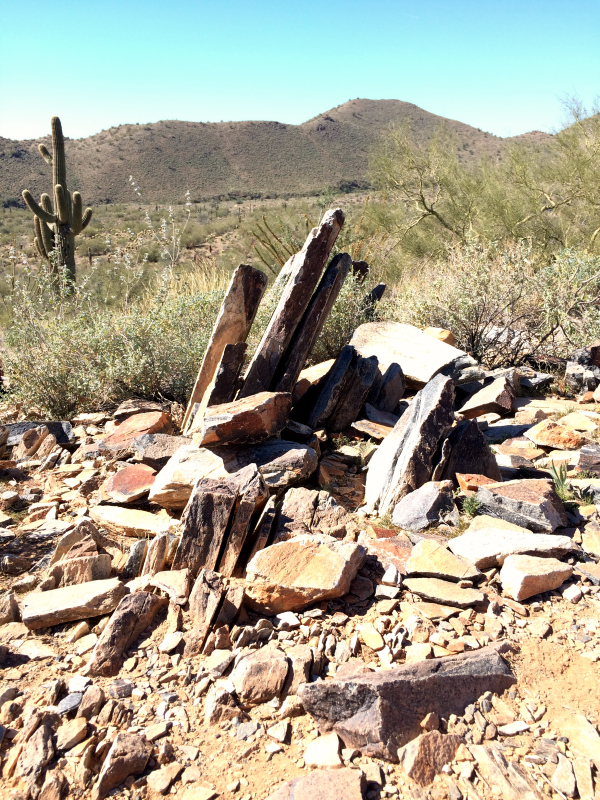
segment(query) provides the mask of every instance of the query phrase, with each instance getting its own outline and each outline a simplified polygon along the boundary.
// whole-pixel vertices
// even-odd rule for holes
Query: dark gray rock
[[[325,427],[340,400],[345,394],[350,384],[356,360],[356,349],[350,345],[346,345],[341,350],[320,391],[318,398],[309,412],[306,419],[299,419],[314,430]]]
[[[162,469],[170,458],[181,446],[191,444],[191,439],[183,436],[174,436],[167,434],[146,434],[136,437],[131,443],[135,460],[148,465],[157,470]]]
[[[400,365],[396,363],[391,363],[382,376],[379,373],[372,386],[367,399],[367,402],[376,409],[382,412],[393,413],[396,409],[400,400],[403,396],[406,388],[406,380],[404,374]]]
[[[83,693],[76,692],[69,694],[60,701],[57,706],[57,713],[61,714],[66,714],[78,708],[82,700]]]
[[[433,525],[445,522],[452,524],[458,524],[458,513],[453,500],[453,485],[451,481],[430,481],[404,497],[400,501],[395,507],[392,516],[392,523],[405,530],[418,531],[423,530]]]
[[[501,481],[502,477],[496,459],[492,453],[484,435],[479,428],[477,422],[472,420],[462,422],[450,431],[442,446],[441,458],[432,475],[433,480],[451,480],[457,486],[456,474],[480,474],[497,481]]]
[[[214,378],[214,382],[207,401],[207,407],[232,402],[238,389],[238,384],[247,348],[247,342],[239,342],[234,344],[226,344]]]
[[[145,539],[139,539],[131,546],[127,560],[121,572],[121,580],[128,581],[138,577],[141,573],[145,558],[149,542]]]
[[[502,647],[488,646],[477,651],[402,666],[379,672],[358,674],[341,680],[333,680],[301,685],[297,691],[305,710],[315,718],[322,733],[334,730],[348,747],[358,748],[366,756],[397,761],[399,748],[422,732],[420,723],[428,713],[435,712],[440,716],[447,717],[451,714],[461,715],[466,707],[487,691],[500,694],[516,682],[510,668],[500,654]]]
[[[358,417],[372,385],[378,373],[378,360],[376,356],[364,357],[357,354],[347,388],[340,398],[326,426],[330,432],[341,432],[350,426]]]
[[[54,435],[56,439],[56,443],[63,446],[70,444],[75,440],[71,423],[67,421],[25,421],[21,422],[11,423],[6,426],[9,430],[9,434],[6,444],[13,447],[19,443],[24,433],[41,425],[47,426],[49,433]]]

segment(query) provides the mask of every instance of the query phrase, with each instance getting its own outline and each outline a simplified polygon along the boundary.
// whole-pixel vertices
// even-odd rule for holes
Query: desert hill
[[[501,157],[504,143],[509,141],[456,121],[437,116],[414,105],[396,100],[355,99],[323,113],[300,125],[263,121],[205,123],[178,121],[163,121],[151,124],[125,124],[82,139],[67,141],[67,156],[72,188],[81,191],[86,203],[129,202],[135,198],[127,179],[132,175],[142,188],[144,199],[153,202],[179,202],[189,187],[194,201],[228,196],[276,196],[314,194],[328,188],[347,190],[367,188],[368,154],[390,123],[408,120],[417,137],[426,141],[442,121],[455,132],[459,141],[459,156],[466,160],[482,156]],[[49,170],[37,151],[37,144],[50,138],[16,141],[0,137],[0,201],[21,197],[21,189],[28,188],[37,196],[49,189]],[[514,137],[541,143],[552,136],[539,132]]]

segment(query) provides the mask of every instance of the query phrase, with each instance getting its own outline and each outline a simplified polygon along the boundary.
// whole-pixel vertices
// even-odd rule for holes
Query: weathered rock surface
[[[206,406],[209,407],[232,402],[240,386],[240,375],[243,365],[247,349],[247,342],[239,342],[235,344],[226,344],[220,361],[214,377],[206,392]]]
[[[502,481],[502,476],[497,461],[477,423],[475,420],[460,422],[449,434],[443,443],[441,457],[432,474],[432,480],[453,480],[455,487],[458,483],[457,474],[478,474],[497,481]]]
[[[532,533],[526,530],[516,531],[508,529],[490,527],[470,531],[449,541],[448,546],[453,553],[469,561],[481,570],[485,570],[503,564],[508,555],[531,555],[545,557],[564,557],[575,554],[578,550],[577,545],[568,536]]]
[[[306,684],[299,687],[298,694],[305,708],[316,720],[322,732],[336,731],[348,747],[355,747],[365,755],[398,761],[398,749],[421,732],[420,723],[428,713],[434,711],[440,716],[461,715],[466,707],[487,691],[501,693],[516,682],[507,664],[495,647],[486,647],[474,652],[411,664],[378,672],[354,675],[343,680],[335,680]]]
[[[453,482],[449,481],[430,481],[424,484],[414,491],[404,496],[396,505],[392,514],[392,523],[397,526],[406,530],[417,531],[423,530],[431,526],[446,522],[457,525],[459,517],[453,499]]]
[[[271,700],[281,694],[288,674],[289,662],[284,652],[276,648],[264,648],[257,651],[251,652],[237,663],[231,674],[230,678],[235,688],[238,699],[244,707],[251,707]]]
[[[339,399],[326,425],[328,431],[335,432],[340,432],[346,429],[357,419],[378,372],[378,361],[376,355],[367,358],[357,355],[352,365],[350,373],[348,386]]]
[[[338,800],[342,798],[346,800],[362,800],[365,781],[362,771],[355,769],[344,768],[335,770],[323,769],[315,769],[307,775],[295,778],[287,782],[266,798],[266,800]]]
[[[271,491],[288,487],[306,480],[318,468],[318,459],[315,450],[303,444],[274,439],[260,444],[229,448],[221,447],[216,449],[215,453],[223,459],[225,467],[228,473],[233,473],[253,463],[257,465],[267,485]]]
[[[523,555],[511,555],[506,558],[500,572],[500,579],[504,594],[519,602],[540,593],[558,588],[571,576],[573,569],[571,565],[563,563],[553,558],[541,558]]]
[[[152,744],[146,741],[144,737],[138,734],[118,732],[103,763],[98,780],[93,790],[92,795],[93,800],[101,800],[114,788],[126,780],[129,776],[141,774],[145,769],[152,752]]]
[[[550,419],[546,419],[538,423],[524,432],[525,436],[537,445],[549,447],[561,450],[573,450],[582,447],[585,443],[584,438],[578,433]]]
[[[152,513],[138,509],[99,505],[90,509],[90,517],[101,526],[112,532],[123,535],[139,537],[155,536],[163,532],[169,531],[173,525],[173,521],[166,511],[162,510],[157,514]]]
[[[341,350],[334,364],[318,387],[318,397],[312,398],[312,392],[305,395],[304,401],[294,410],[293,417],[306,424],[313,430],[326,427],[339,402],[343,399],[350,387],[357,356],[355,349],[349,345],[345,345]]]
[[[148,466],[159,472],[167,463],[172,456],[183,446],[188,446],[192,444],[191,439],[187,437],[165,434],[145,434],[134,439],[131,444],[134,459]]]
[[[86,668],[87,674],[108,676],[117,675],[121,667],[123,654],[128,648],[150,624],[158,610],[167,603],[164,599],[146,592],[136,592],[124,597],[120,602],[100,636]]]
[[[31,630],[48,626],[106,614],[116,608],[126,591],[125,586],[116,578],[74,585],[39,593],[30,593],[23,598],[21,605],[22,622]]]
[[[201,432],[192,438],[201,446],[209,445],[238,444],[263,441],[279,433],[286,424],[291,407],[291,394],[280,392],[259,392],[261,393],[217,406],[207,408],[202,420]]]
[[[383,574],[390,566],[394,566],[401,575],[406,575],[406,566],[412,551],[412,545],[409,539],[405,536],[393,536],[386,538],[371,538],[365,533],[360,533],[358,541],[366,550],[367,554],[367,562],[375,562],[374,566]]]
[[[403,586],[413,593],[417,594],[427,600],[456,607],[464,608],[481,603],[485,600],[485,595],[478,590],[467,588],[461,588],[451,581],[444,580],[437,578],[416,578],[410,577],[403,580]]]
[[[365,491],[365,498],[369,511],[379,510],[380,517],[390,511],[403,497],[421,486],[430,479],[433,468],[432,462],[440,441],[453,422],[454,387],[451,379],[438,375],[415,396],[410,406],[370,460]],[[435,343],[435,339],[425,337]]]
[[[218,478],[226,476],[227,472],[224,468],[222,459],[211,451],[190,443],[179,448],[157,475],[149,495],[149,500],[168,509],[184,509],[189,499],[194,485],[198,479],[208,477]]]
[[[567,519],[562,502],[558,496],[551,481],[534,479],[532,480],[517,480],[479,487],[477,497],[484,512],[491,516],[498,517],[536,532],[553,532],[556,528],[567,526]]]
[[[511,412],[513,403],[515,398],[515,391],[510,381],[505,377],[500,377],[495,380],[472,395],[460,409],[460,414],[467,419],[471,419],[487,413],[497,413],[505,415]]]
[[[351,583],[364,561],[366,553],[363,547],[351,542],[339,542],[327,537],[303,536],[279,543],[258,552],[247,566],[247,574],[249,581],[246,586],[246,592],[250,606],[266,613],[277,613],[302,609],[314,602],[342,596],[348,592]]]
[[[172,423],[168,415],[161,411],[153,411],[148,413],[135,414],[127,418],[111,432],[101,439],[98,446],[101,451],[109,451],[113,453],[131,450],[133,440],[146,434],[161,433],[170,433]]]
[[[446,580],[458,582],[464,580],[477,581],[483,577],[482,573],[470,563],[454,555],[445,547],[434,541],[428,540],[422,540],[415,545],[406,564],[406,574],[412,577],[421,577],[440,578]]]
[[[262,476],[256,465],[252,464],[244,468],[234,475],[238,496],[234,511],[234,516],[229,530],[225,547],[219,561],[219,572],[227,577],[233,575],[247,538],[252,522],[256,520],[269,498],[269,492]]]
[[[431,783],[436,775],[441,773],[443,766],[453,761],[458,747],[465,742],[460,736],[451,734],[443,735],[437,730],[422,734],[399,750],[398,757],[407,775],[422,787]]]
[[[126,503],[133,502],[148,494],[155,480],[156,471],[147,465],[142,464],[124,467],[105,481],[100,490],[102,498],[106,501],[117,503]]]

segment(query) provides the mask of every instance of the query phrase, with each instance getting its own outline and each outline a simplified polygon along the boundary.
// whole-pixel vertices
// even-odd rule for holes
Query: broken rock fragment
[[[437,774],[441,773],[443,767],[454,759],[458,747],[465,742],[462,737],[452,734],[442,735],[436,729],[419,736],[400,749],[398,753],[398,758],[408,776],[421,786],[429,785]]]
[[[460,413],[464,418],[471,419],[489,413],[496,413],[505,415],[511,412],[513,403],[515,398],[515,391],[510,381],[505,377],[500,377],[473,394],[460,409]]]
[[[127,418],[115,428],[113,432],[103,437],[99,443],[99,449],[115,453],[132,450],[132,440],[145,434],[160,433],[169,433],[172,427],[171,421],[168,415],[161,411],[152,411],[147,413],[135,414]]]
[[[453,481],[447,481],[429,481],[414,491],[404,496],[395,506],[392,516],[392,523],[403,529],[413,531],[419,531],[441,523],[457,524],[459,520],[458,512],[453,502]]]
[[[154,536],[167,531],[173,526],[173,519],[162,509],[157,515],[139,509],[98,505],[89,510],[91,518],[101,526],[114,533],[141,538],[149,536]]]
[[[440,578],[446,580],[458,582],[462,580],[476,581],[484,577],[482,573],[469,562],[457,557],[445,547],[437,542],[424,539],[415,545],[406,564],[406,575],[413,577],[421,577]]]
[[[203,418],[201,432],[193,437],[201,446],[208,445],[238,444],[262,441],[275,435],[283,429],[287,421],[291,407],[291,394],[282,392],[262,392],[255,395],[217,406],[207,408]]]
[[[571,450],[578,449],[585,444],[585,440],[578,432],[571,430],[557,422],[549,419],[545,419],[525,431],[524,435],[537,445],[549,447],[560,450]]]
[[[461,588],[455,583],[437,578],[404,578],[403,587],[427,600],[434,602],[456,607],[464,608],[484,602],[485,597],[483,592],[468,588]]]
[[[143,464],[126,467],[118,471],[104,482],[100,489],[102,498],[108,502],[121,503],[128,503],[133,502],[147,495],[153,485],[156,474],[155,470]]]
[[[270,647],[251,652],[239,661],[231,674],[231,681],[235,688],[237,697],[242,705],[246,707],[257,705],[271,700],[281,694],[288,674],[289,662],[285,654],[279,649]]]
[[[578,551],[578,547],[569,537],[555,534],[536,534],[524,529],[516,530],[488,527],[470,531],[449,541],[448,546],[453,553],[469,561],[481,570],[486,570],[494,566],[502,565],[509,555],[530,555],[559,558],[573,555]]]
[[[558,588],[571,576],[573,569],[571,565],[563,563],[553,558],[544,558],[522,555],[511,555],[506,558],[500,572],[500,579],[504,594],[517,601],[521,601],[539,593]]]
[[[21,609],[23,623],[31,630],[58,624],[102,615],[114,610],[126,592],[125,586],[116,578],[111,579],[93,581],[86,583],[73,585],[40,593],[30,593],[23,598]]]
[[[477,495],[483,512],[491,516],[498,517],[536,532],[551,533],[557,528],[567,526],[567,519],[562,502],[558,496],[551,481],[542,479],[517,480],[479,487]]]
[[[102,800],[114,788],[125,781],[129,776],[142,774],[152,753],[152,744],[139,734],[118,732],[105,759],[97,782],[93,789],[92,800]]]

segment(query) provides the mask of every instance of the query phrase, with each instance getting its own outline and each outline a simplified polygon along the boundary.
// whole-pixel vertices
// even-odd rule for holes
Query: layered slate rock
[[[201,569],[197,577],[189,597],[189,612],[193,627],[185,636],[185,655],[200,653],[207,635],[213,622],[225,591],[223,580],[219,574],[211,570]]]
[[[100,451],[109,451],[113,453],[131,450],[133,440],[145,434],[162,433],[170,433],[172,426],[169,416],[160,410],[129,416],[109,434],[100,439],[99,446]]]
[[[228,473],[234,473],[254,462],[257,465],[267,485],[271,491],[285,488],[304,481],[314,473],[318,466],[318,458],[315,450],[308,446],[303,444],[275,439],[255,445],[227,448],[223,447],[215,449],[215,454],[222,458],[225,467]]]
[[[540,593],[558,588],[570,577],[573,571],[573,567],[552,558],[541,558],[523,555],[511,555],[506,558],[500,572],[500,579],[504,594],[517,601],[521,601]]]
[[[298,694],[304,707],[317,721],[320,731],[324,733],[334,730],[342,739],[347,747],[355,747],[367,756],[397,761],[399,748],[422,732],[420,723],[428,713],[435,712],[440,716],[461,715],[468,704],[475,702],[486,691],[500,694],[516,682],[509,667],[495,647],[486,647],[474,652],[411,664],[372,673],[355,674],[344,679],[305,684],[299,687]]]
[[[29,593],[23,599],[21,605],[22,622],[31,630],[106,614],[114,610],[126,592],[125,586],[116,578],[73,585],[40,593]]]
[[[464,580],[477,581],[483,578],[482,573],[469,562],[457,557],[444,546],[432,540],[422,540],[413,547],[406,565],[406,574],[412,577],[440,578],[446,580],[458,582]]]
[[[245,375],[244,384],[240,396],[246,397],[271,389],[278,368],[283,357],[302,318],[320,278],[334,243],[344,222],[344,214],[340,208],[325,213],[318,227],[313,229],[308,236],[301,250],[290,258],[278,277],[278,283],[284,286],[280,299]]]
[[[262,441],[279,433],[286,424],[291,407],[291,393],[262,392],[233,402],[207,408],[202,420],[201,432],[193,437],[202,446],[208,445],[239,444]]]
[[[513,530],[498,528],[483,528],[468,532],[449,541],[448,546],[453,553],[469,561],[479,569],[484,570],[503,564],[508,555],[535,555],[543,557],[565,557],[576,554],[580,548],[568,537],[554,534],[538,534],[523,530]]]
[[[223,459],[206,448],[202,448],[190,442],[176,451],[157,475],[149,494],[149,500],[168,509],[184,509],[189,499],[194,485],[198,479],[210,477],[218,478],[227,476],[227,472],[223,465]]]
[[[410,591],[426,600],[455,607],[466,608],[481,603],[486,599],[484,593],[470,588],[461,588],[451,581],[444,580],[437,578],[419,578],[411,577],[403,579],[403,586]]]
[[[259,270],[249,265],[240,265],[234,272],[226,292],[209,341],[195,384],[192,390],[182,425],[183,431],[188,426],[196,403],[202,404],[208,389],[215,376],[226,345],[247,341],[246,340],[268,282],[267,276]]]
[[[235,479],[238,496],[234,511],[234,517],[229,531],[225,548],[219,560],[219,571],[222,575],[229,576],[233,575],[251,527],[264,507],[269,497],[269,492],[262,475],[254,463],[237,472],[231,479]]]
[[[552,532],[559,527],[565,527],[568,523],[562,502],[556,493],[553,483],[549,480],[511,480],[504,483],[480,486],[477,495],[482,511],[490,516],[497,517],[527,528],[535,532]]]
[[[93,675],[113,676],[119,673],[122,665],[123,655],[129,647],[151,623],[159,609],[165,605],[167,600],[146,592],[136,592],[126,596],[122,599],[112,615],[108,623],[100,635],[86,668],[86,674]]]
[[[120,506],[98,505],[89,510],[91,518],[101,526],[114,533],[129,536],[140,537],[155,536],[163,532],[169,531],[173,525],[173,520],[164,509],[157,514],[153,514],[139,509],[118,507]]]
[[[435,455],[440,441],[453,423],[454,386],[451,379],[438,374],[414,398],[411,404],[371,459],[366,481],[365,498],[368,509],[372,512],[378,509],[381,516],[389,512],[403,497],[421,486],[429,480],[433,469],[432,461]],[[436,342],[432,337],[425,337],[431,341]]]
[[[433,480],[451,480],[456,487],[458,483],[457,474],[478,474],[499,482],[503,479],[497,461],[476,421],[463,421],[451,430],[443,443],[441,457],[432,475]]]
[[[294,387],[292,393],[293,406],[299,403],[309,390],[313,390],[320,382],[324,380],[335,363],[335,359],[330,359],[302,370]]]
[[[505,377],[500,377],[473,394],[460,409],[460,414],[467,419],[472,419],[481,415],[489,413],[497,413],[503,415],[511,413],[513,403],[515,398],[515,391],[510,381]]]
[[[405,495],[395,507],[392,516],[392,523],[403,529],[413,531],[419,531],[440,523],[447,522],[451,524],[458,524],[458,513],[453,500],[453,481],[442,481],[438,482],[430,481],[409,494]]]
[[[239,342],[235,344],[227,344],[225,348],[212,382],[207,390],[207,398],[206,403],[207,407],[229,403],[233,401],[239,388],[238,384],[247,349],[247,342]]]
[[[141,464],[126,467],[118,471],[105,481],[100,490],[102,498],[108,502],[121,503],[129,503],[137,500],[148,494],[155,480],[156,471],[147,465]]]
[[[247,566],[247,576],[246,593],[250,607],[267,614],[301,610],[312,603],[343,596],[348,592],[351,583],[365,559],[365,548],[353,542],[340,542],[324,536],[302,536],[276,544],[258,552]]]
[[[415,388],[421,388],[442,370],[447,374],[457,374],[463,369],[469,366],[476,366],[476,361],[466,353],[428,335],[412,325],[387,321],[365,323],[356,329],[350,342],[360,354],[367,357],[373,355],[377,356],[382,377],[392,363],[400,364],[408,385]]]
[[[157,433],[159,434],[145,434],[134,439],[131,444],[134,460],[139,461],[157,471],[161,470],[165,466],[169,460],[182,446],[192,444],[191,439],[183,436],[179,436]]]
[[[315,769],[305,776],[295,778],[285,783],[265,799],[268,800],[338,800],[342,798],[346,800],[362,800],[364,796],[363,792],[366,787],[365,775],[361,770],[346,768],[332,770],[328,769]]]
[[[382,414],[395,414],[399,402],[403,396],[406,388],[406,380],[400,364],[392,362],[383,373],[379,369],[375,379],[367,397],[367,403],[375,410]]]
[[[327,423],[327,430],[333,432],[340,432],[348,428],[358,417],[378,372],[378,361],[376,355],[367,358],[357,355],[353,363],[349,378],[349,382],[346,390],[339,399],[331,416]]]
[[[311,392],[305,395],[304,402],[295,409],[293,417],[307,424],[311,429],[316,430],[325,426],[333,414],[338,403],[344,396],[350,385],[356,361],[356,350],[350,345],[346,345],[341,350],[333,366],[326,376],[322,383],[318,385],[318,396],[313,398]],[[306,416],[302,413],[306,406]]]

